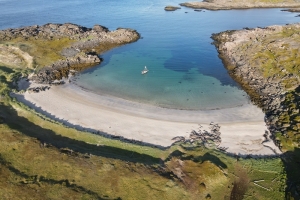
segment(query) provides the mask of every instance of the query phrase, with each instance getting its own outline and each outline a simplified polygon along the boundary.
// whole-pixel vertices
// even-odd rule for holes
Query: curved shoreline
[[[27,91],[22,94],[14,94],[12,95],[25,104],[50,118],[75,128],[118,138],[124,138],[131,140],[163,147],[167,147],[173,144],[176,137],[185,137],[188,141],[192,131],[199,129],[199,123],[203,127],[204,131],[209,131],[209,124],[212,122],[218,123],[221,127],[221,142],[220,147],[227,148],[227,152],[234,154],[249,155],[273,155],[280,154],[280,150],[273,143],[264,136],[267,130],[264,120],[264,113],[257,107],[251,104],[246,104],[242,106],[238,107],[210,110],[180,110],[157,107],[129,101],[117,98],[94,94],[83,90],[72,83],[68,83],[58,86],[51,86],[51,90],[38,89],[36,93],[31,93],[27,86],[44,88],[45,86],[36,83],[51,83],[56,79],[69,76],[73,69],[69,67],[76,63],[80,64],[97,62],[99,61],[92,56],[85,54],[80,57],[74,57],[59,61],[47,67],[42,68],[37,74],[28,79],[36,81],[28,85],[29,82],[23,80],[19,82],[20,88]],[[119,45],[124,43],[133,42],[140,37],[138,33],[129,29],[119,29],[114,32],[108,32],[108,30],[100,26],[94,26],[93,30],[87,29],[97,35],[96,43],[90,44],[89,40],[79,42],[85,47],[78,47],[80,51],[87,48],[85,45],[92,46],[103,44],[102,36],[107,37],[111,41],[115,41]],[[63,27],[67,31],[57,32],[60,34],[69,36],[72,31],[76,30],[83,33],[84,37],[90,33],[86,32],[85,28],[72,24],[48,24],[42,27],[41,32],[36,25],[23,29],[19,29],[15,32],[11,29],[7,30],[3,32],[5,37],[14,37],[19,34],[35,33],[43,37],[48,36],[52,29],[59,30]],[[126,40],[120,42],[120,37]]]
[[[125,99],[104,94],[95,93],[82,87],[72,83],[60,87],[65,89],[73,94],[77,94],[85,97],[91,100],[97,100],[96,104],[97,103],[103,106],[125,114],[134,115],[147,118],[161,120],[166,120],[175,122],[198,123],[209,123],[213,121],[225,123],[250,121],[248,122],[256,121],[264,115],[262,111],[256,106],[249,103],[244,104],[239,106],[223,108],[209,109],[201,109],[197,110],[189,109],[181,109],[167,108]],[[247,111],[252,111],[247,114],[249,115],[243,115]]]
[[[188,138],[192,130],[198,130],[200,123],[205,130],[209,130],[209,123],[213,121],[221,126],[220,130],[222,141],[219,147],[226,147],[228,153],[244,155],[269,155],[280,154],[279,149],[271,142],[265,144],[263,135],[267,129],[265,125],[263,112],[255,106],[250,104],[241,107],[225,109],[204,111],[195,111],[168,109],[147,105],[107,96],[103,96],[85,91],[73,84],[68,84],[57,86],[52,86],[50,90],[34,93],[26,92],[22,94],[13,94],[17,99],[37,111],[51,118],[68,125],[68,126],[96,133],[98,132],[107,134],[114,138],[118,137],[153,145],[155,146],[168,147],[174,142],[173,137],[181,136]]]

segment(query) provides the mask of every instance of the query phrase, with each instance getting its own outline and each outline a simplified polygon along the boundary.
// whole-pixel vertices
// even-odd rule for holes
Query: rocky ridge
[[[265,120],[268,127],[279,147],[286,149],[288,145],[297,147],[300,143],[298,135],[300,131],[300,119],[299,115],[300,101],[300,67],[299,53],[300,44],[297,42],[300,38],[300,24],[293,24],[284,26],[272,26],[264,28],[247,29],[236,31],[227,31],[216,34],[213,34],[214,43],[225,65],[234,79],[241,83],[254,102],[262,108],[266,115]]]
[[[120,28],[114,31],[109,31],[106,27],[99,25],[94,25],[93,29],[74,24],[70,23],[60,24],[49,23],[41,26],[37,25],[30,26],[13,29],[0,30],[0,40],[7,41],[19,37],[26,39],[33,37],[37,39],[39,38],[48,39],[57,39],[65,37],[79,41],[79,42],[73,45],[73,47],[84,48],[88,47],[89,48],[99,46],[99,42],[106,43],[119,43],[119,44],[131,42],[136,40],[139,38],[139,34],[134,30],[130,29]]]
[[[114,31],[110,31],[105,27],[100,25],[96,25],[92,28],[88,28],[74,24],[69,23],[61,24],[54,24],[50,23],[41,26],[37,25],[12,29],[0,30],[0,41],[9,41],[17,38],[21,38],[25,40],[32,39],[39,40],[37,39],[52,40],[59,40],[63,38],[68,38],[75,41],[71,46],[64,48],[61,53],[66,59],[63,59],[56,62],[37,71],[35,76],[32,79],[39,83],[50,83],[55,80],[67,76],[71,70],[79,70],[96,64],[101,62],[101,59],[97,55],[100,51],[107,50],[114,47],[133,42],[139,39],[140,37],[139,33],[131,29],[119,28]]]
[[[271,2],[252,0],[233,0],[229,1],[225,0],[204,0],[201,2],[190,2],[182,3],[179,5],[196,9],[221,10],[239,9],[260,8],[285,8],[296,7],[300,7],[300,2],[296,0],[279,0],[275,2]]]

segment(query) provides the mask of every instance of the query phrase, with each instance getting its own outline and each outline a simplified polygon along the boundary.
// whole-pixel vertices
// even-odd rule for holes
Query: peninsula
[[[101,60],[97,54],[106,50],[128,43],[138,40],[141,36],[134,30],[120,28],[114,31],[109,31],[105,26],[95,25],[92,29],[69,23],[65,24],[46,24],[42,26],[37,25],[15,29],[9,29],[0,31],[0,40],[3,43],[0,47],[1,52],[0,63],[10,65],[19,60],[21,61],[15,64],[22,64],[21,60],[26,62],[26,67],[35,69],[35,73],[33,78],[36,82],[43,83],[50,83],[55,80],[59,80],[69,75],[71,70],[81,70],[101,62]],[[28,53],[34,54],[33,61],[28,62],[28,59],[24,58],[25,53],[20,53],[22,50],[27,51],[26,58]],[[15,58],[18,54],[20,59],[15,59],[13,63],[11,58]]]
[[[296,0],[282,0],[270,1],[266,1],[258,0],[260,1],[254,0],[234,0],[230,1],[224,0],[203,0],[205,1],[190,2],[182,3],[179,5],[196,9],[219,10],[242,9],[259,8],[283,8],[300,7],[300,2]]]
[[[285,151],[295,147],[299,147],[299,141],[298,136],[300,129],[300,125],[299,110],[300,106],[299,101],[300,84],[299,57],[299,45],[297,41],[300,39],[300,24],[294,24],[283,26],[272,26],[264,28],[247,29],[236,31],[227,31],[213,35],[212,37],[223,61],[233,78],[240,82],[245,89],[251,96],[253,101],[263,109],[266,115],[266,121],[269,129],[273,134],[274,139],[276,138],[277,144]]]

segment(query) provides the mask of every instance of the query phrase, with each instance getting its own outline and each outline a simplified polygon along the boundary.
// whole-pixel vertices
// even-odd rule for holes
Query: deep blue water
[[[103,54],[104,61],[101,65],[83,72],[79,77],[76,84],[98,93],[112,95],[127,99],[168,107],[186,109],[209,109],[238,106],[248,102],[248,97],[229,76],[218,56],[216,49],[212,44],[211,34],[227,30],[236,29],[260,27],[298,22],[299,18],[295,18],[296,13],[283,12],[278,9],[256,9],[246,10],[212,11],[195,12],[193,9],[183,8],[174,12],[166,12],[163,8],[167,5],[177,5],[183,1],[176,0],[172,1],[164,0],[142,1],[133,0],[115,1],[94,0],[86,1],[75,0],[71,1],[67,0],[40,1],[34,0],[24,1],[8,0],[0,0],[0,29],[13,28],[37,24],[41,25],[47,23],[62,23],[69,22],[91,27],[95,24],[101,24],[113,30],[119,27],[126,27],[136,29],[143,38],[134,43],[117,48]],[[149,74],[141,75],[141,71],[146,64],[149,69]]]

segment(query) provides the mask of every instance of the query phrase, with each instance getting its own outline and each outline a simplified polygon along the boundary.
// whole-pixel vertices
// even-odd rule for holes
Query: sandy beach
[[[183,136],[188,138],[192,130],[198,130],[200,124],[205,130],[209,130],[208,126],[210,122],[218,123],[221,127],[220,131],[222,140],[220,147],[226,147],[229,153],[239,154],[243,155],[247,154],[256,155],[273,155],[281,151],[274,145],[273,141],[262,143],[265,139],[263,135],[267,129],[264,120],[264,113],[258,108],[250,103],[239,107],[213,110],[196,110],[198,111],[169,109],[152,106],[104,95],[95,94],[85,90],[72,83],[68,83],[58,86],[51,86],[51,89],[35,93],[27,91],[22,94],[13,94],[18,100],[51,118],[78,129],[94,132],[101,132],[115,136],[121,136],[128,139],[132,139],[164,147],[170,146],[174,141],[171,139],[177,136]],[[38,85],[21,80],[18,84],[22,89]]]

